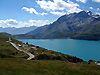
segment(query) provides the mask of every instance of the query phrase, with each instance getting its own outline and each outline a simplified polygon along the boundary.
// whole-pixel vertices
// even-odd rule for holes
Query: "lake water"
[[[83,60],[87,61],[91,59],[93,60],[100,61],[100,41],[91,41],[81,40],[67,39],[17,39],[20,41],[25,42],[23,43],[29,42],[29,44],[31,44],[42,47],[47,49],[52,50],[66,54],[73,55],[71,56],[76,56],[83,59]]]

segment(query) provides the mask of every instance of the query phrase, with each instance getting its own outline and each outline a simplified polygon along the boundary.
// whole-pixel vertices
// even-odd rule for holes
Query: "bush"
[[[41,54],[37,56],[37,60],[50,60],[50,56],[49,56],[45,54]]]

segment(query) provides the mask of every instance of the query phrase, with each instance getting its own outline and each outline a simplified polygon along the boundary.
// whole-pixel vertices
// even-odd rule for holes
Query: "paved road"
[[[17,44],[15,44],[11,42],[10,42],[16,49],[25,53],[29,55],[30,57],[26,59],[29,60],[30,60],[35,57],[33,54],[29,53],[26,51],[20,49],[15,45]]]

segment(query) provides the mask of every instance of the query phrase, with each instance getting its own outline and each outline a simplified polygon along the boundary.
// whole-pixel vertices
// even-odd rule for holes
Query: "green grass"
[[[35,60],[60,60],[73,62],[77,63],[78,62],[82,62],[83,60],[74,56],[69,56],[71,55],[64,54],[60,52],[56,52],[51,50],[44,49],[46,48],[39,47],[38,49],[37,47],[37,50],[32,49],[28,50],[29,52],[35,55],[34,61]],[[34,47],[34,45],[29,45],[29,47]]]
[[[9,37],[6,36],[2,34],[0,34],[0,58],[21,58],[28,57],[28,55],[15,49],[9,42],[5,42],[8,41]],[[22,43],[14,39],[12,39],[14,43],[15,42]]]
[[[48,75],[46,74],[51,75],[100,75],[100,66],[95,65],[95,64],[79,63],[73,63],[65,61],[53,60],[32,60],[28,61],[24,59],[14,58],[6,59],[8,58],[4,59],[6,58],[2,59],[0,59],[0,75]]]
[[[10,43],[6,42],[7,40],[8,42],[8,37],[3,35],[4,34],[0,34],[0,75],[100,75],[100,66],[95,65],[94,62],[96,61],[92,61],[89,65],[88,62],[82,61],[84,62],[72,63],[76,61],[76,57],[63,54],[62,53],[49,50],[42,48],[41,47],[37,48],[37,50],[30,49],[29,52],[30,52],[35,55],[35,58],[32,60],[27,60],[24,58],[22,57],[28,57],[28,55],[22,52],[16,50]],[[16,42],[19,44],[21,44],[23,43],[18,41],[14,39],[11,41]],[[29,46],[24,48],[33,47],[34,47],[34,45],[27,45]],[[72,60],[74,61],[71,61]],[[69,62],[70,61],[72,62]]]

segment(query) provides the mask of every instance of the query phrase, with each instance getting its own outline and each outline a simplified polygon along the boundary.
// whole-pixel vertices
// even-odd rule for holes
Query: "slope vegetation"
[[[100,66],[98,66],[95,64],[93,63],[96,61],[90,60],[92,61],[88,63],[88,62],[83,61],[83,60],[76,57],[63,54],[62,53],[49,50],[42,48],[37,46],[31,45],[28,44],[26,48],[25,46],[25,49],[31,47],[36,47],[35,51],[34,49],[31,49],[28,51],[35,55],[35,58],[32,60],[26,60],[27,55],[22,52],[17,51],[11,44],[7,42],[9,37],[4,35],[5,34],[0,33],[0,75],[48,75],[46,74],[51,75],[59,75],[57,74],[64,75],[100,75]],[[19,44],[23,44],[23,43],[16,40],[12,38],[12,42],[15,42]]]
[[[4,35],[3,33],[0,33],[0,58],[27,58],[29,56],[27,55],[22,52],[16,50],[10,43],[6,42],[7,41],[9,40],[9,37]],[[18,41],[16,41],[18,40],[13,39],[13,42],[17,42],[22,43]]]

